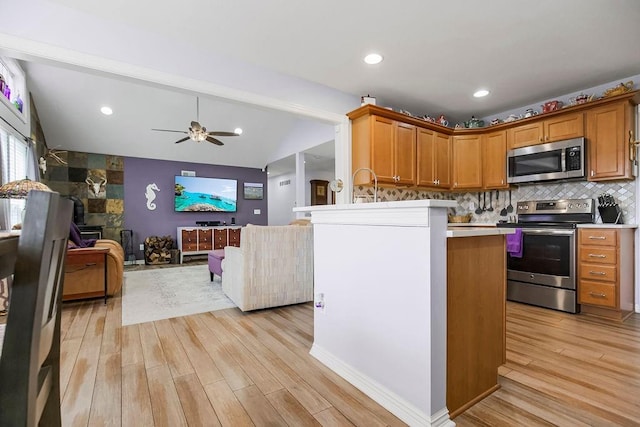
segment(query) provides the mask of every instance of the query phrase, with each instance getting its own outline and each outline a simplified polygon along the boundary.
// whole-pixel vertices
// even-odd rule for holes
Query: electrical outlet
[[[144,244],[140,244],[139,250],[140,249],[142,252],[144,249]]]

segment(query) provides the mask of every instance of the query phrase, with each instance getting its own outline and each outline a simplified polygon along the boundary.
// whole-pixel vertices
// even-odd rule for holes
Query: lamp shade
[[[49,187],[42,183],[37,181],[33,181],[28,178],[24,179],[13,181],[0,186],[0,198],[21,199],[26,199],[30,190],[47,191],[52,191]]]

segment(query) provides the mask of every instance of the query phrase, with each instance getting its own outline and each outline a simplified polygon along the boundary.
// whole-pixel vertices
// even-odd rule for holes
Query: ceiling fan
[[[150,130],[155,131],[182,133],[188,135],[174,143],[180,143],[190,139],[197,142],[207,141],[220,146],[225,144],[221,141],[213,137],[216,136],[239,136],[239,133],[222,131],[207,131],[206,128],[199,123],[199,97],[196,98],[197,106],[197,116],[196,121],[191,121],[191,124],[187,131],[160,129],[152,129]]]

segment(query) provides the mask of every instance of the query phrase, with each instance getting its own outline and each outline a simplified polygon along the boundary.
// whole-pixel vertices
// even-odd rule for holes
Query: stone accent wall
[[[547,200],[592,198],[597,200],[598,195],[605,193],[611,194],[620,206],[623,212],[624,223],[631,224],[637,223],[635,181],[605,182],[597,182],[579,181],[573,182],[543,183],[515,186],[512,190],[512,203],[515,207],[518,200]],[[459,205],[456,213],[461,214],[473,212],[475,208],[471,210],[471,203],[478,204],[478,192],[458,193],[431,192],[422,190],[388,187],[378,188],[378,201],[416,200],[421,199],[443,199],[456,200]],[[507,218],[500,216],[500,210],[505,206],[504,197],[509,193],[504,190],[499,191],[499,202],[496,206],[496,190],[493,190],[493,212],[484,212],[479,215],[474,213],[471,222],[496,222]],[[355,195],[360,196],[373,195],[373,187],[358,186],[354,190]],[[596,209],[596,221],[601,222]],[[487,207],[489,204],[489,196],[487,192]]]
[[[124,158],[120,156],[69,151],[57,154],[66,161],[67,165],[61,164],[54,159],[47,157],[47,171],[42,180],[47,186],[63,195],[72,195],[77,197],[83,202],[85,210],[85,224],[103,226],[103,238],[116,240],[120,243],[120,232],[123,228],[124,216]],[[85,181],[89,176],[95,183],[105,178],[107,179],[106,189],[95,195]]]

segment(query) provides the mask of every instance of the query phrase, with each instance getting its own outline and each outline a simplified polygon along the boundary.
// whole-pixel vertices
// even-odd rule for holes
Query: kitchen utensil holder
[[[622,212],[621,208],[617,205],[612,205],[610,206],[598,206],[599,213],[603,223],[619,224],[623,224]]]

